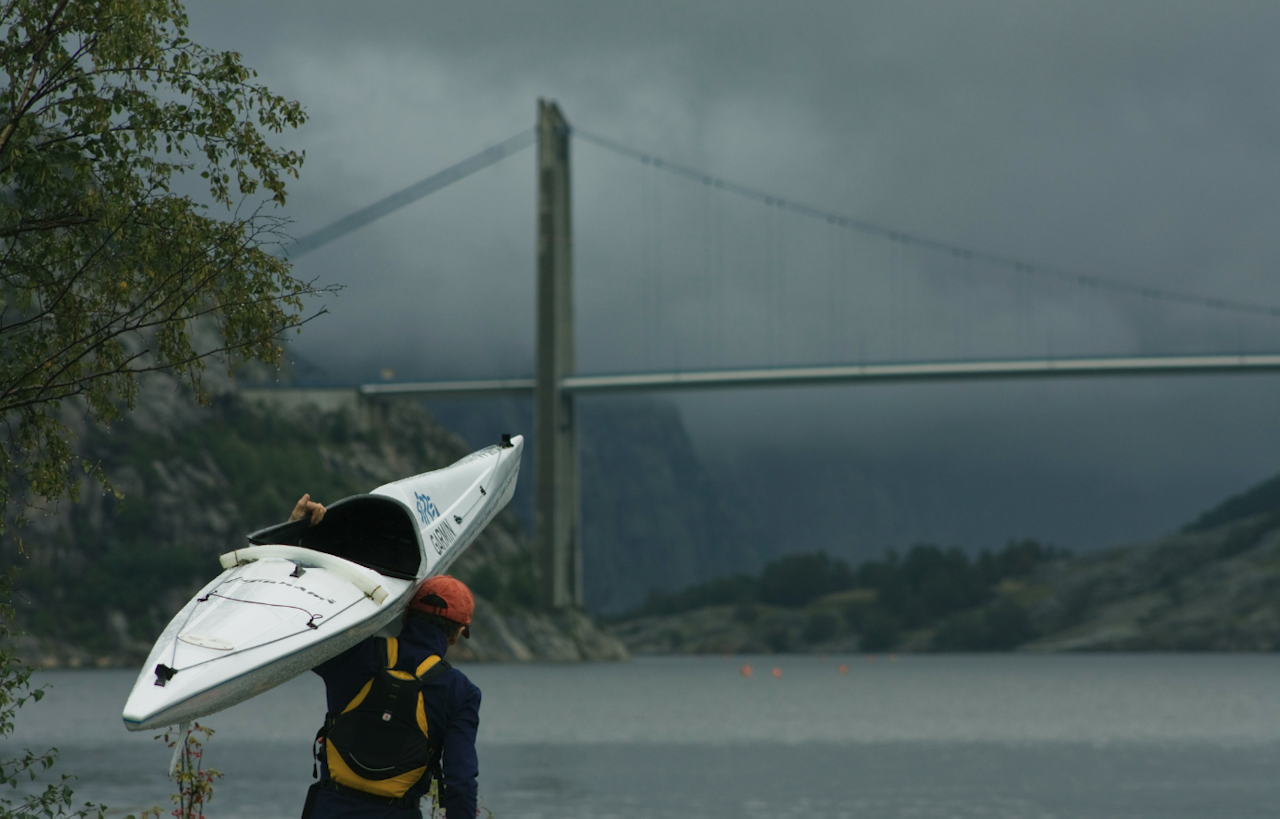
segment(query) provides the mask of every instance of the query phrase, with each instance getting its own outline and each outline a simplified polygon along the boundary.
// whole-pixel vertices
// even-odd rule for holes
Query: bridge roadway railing
[[[1101,377],[1120,377],[1265,373],[1280,371],[1280,354],[1215,355],[1081,358],[844,365],[601,375],[568,376],[561,380],[561,390],[575,394],[739,388],[816,386],[834,384]],[[531,396],[535,388],[534,378],[460,381],[444,381],[364,384],[357,389],[361,395],[369,399],[410,398],[416,399],[515,396]]]

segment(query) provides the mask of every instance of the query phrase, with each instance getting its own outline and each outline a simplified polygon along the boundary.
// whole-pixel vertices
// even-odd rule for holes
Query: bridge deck
[[[1280,354],[1245,354],[1235,355],[1089,358],[821,366],[608,375],[573,376],[562,379],[562,389],[575,394],[732,388],[811,386],[830,384],[1081,377],[1148,376],[1261,373],[1280,371]],[[451,381],[361,385],[361,394],[371,397],[448,398],[531,394],[535,385],[534,378],[479,381]]]

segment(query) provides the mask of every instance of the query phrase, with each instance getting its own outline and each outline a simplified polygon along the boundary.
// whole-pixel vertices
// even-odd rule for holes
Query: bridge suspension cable
[[[342,237],[376,220],[474,174],[532,145],[535,140],[535,130],[530,128],[445,169],[311,233],[284,248],[285,255],[292,259]]]
[[[907,247],[913,247],[1030,276],[1037,276],[1101,290],[1148,299],[1225,311],[1280,318],[1280,306],[1217,298],[1168,289],[1139,285],[1100,276],[1077,273],[1057,266],[1037,263],[943,241],[849,217],[736,183],[690,167],[668,161],[574,126],[571,133],[574,137],[615,154],[722,191],[802,216],[824,221],[831,225],[879,238]]]

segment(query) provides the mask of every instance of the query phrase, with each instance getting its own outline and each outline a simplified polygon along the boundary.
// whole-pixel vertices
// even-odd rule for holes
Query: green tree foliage
[[[787,556],[766,565],[762,571],[758,586],[758,598],[762,603],[791,607],[802,606],[822,595],[852,587],[853,576],[845,562],[830,559],[824,552],[814,552]]]
[[[0,817],[48,816],[102,817],[105,807],[86,804],[80,808],[73,807],[74,797],[70,782],[73,777],[61,774],[56,783],[46,783],[43,788],[21,794],[16,790],[20,784],[31,782],[54,766],[58,758],[57,748],[38,753],[25,748],[16,756],[8,757],[16,751],[8,737],[14,732],[17,713],[22,706],[39,701],[44,696],[44,689],[31,684],[31,669],[19,660],[13,648],[14,628],[14,611],[7,603],[0,603],[0,747],[5,755],[0,760]],[[11,592],[13,571],[0,574],[0,600],[8,600]]]
[[[867,647],[882,650],[894,647],[903,631],[922,628],[937,628],[932,645],[937,650],[990,650],[1011,648],[1034,637],[1025,609],[1016,601],[999,599],[998,588],[1002,581],[1026,578],[1045,562],[1062,558],[1066,553],[1033,540],[1013,541],[997,552],[982,551],[973,559],[959,549],[944,549],[931,545],[916,545],[901,557],[891,551],[883,560],[862,563],[855,572],[854,586],[874,591],[874,603],[851,603],[844,614],[850,625],[871,638]]]
[[[818,643],[831,639],[838,634],[839,623],[835,615],[827,611],[817,611],[809,614],[805,622],[802,635],[807,642]]]
[[[651,590],[642,606],[634,613],[638,616],[675,614],[707,606],[752,603],[758,597],[758,580],[745,574],[738,574],[692,586],[686,589],[674,592]],[[743,610],[753,612],[754,608],[748,605]]]
[[[282,223],[265,209],[285,202],[285,179],[297,175],[303,156],[272,144],[272,136],[305,120],[302,108],[261,86],[236,53],[207,50],[186,38],[186,15],[179,0],[0,0],[0,424],[0,535],[12,519],[21,526],[30,504],[76,497],[79,478],[71,418],[80,413],[90,425],[108,423],[136,405],[141,373],[166,370],[186,382],[201,400],[200,378],[206,359],[218,355],[229,366],[251,359],[277,363],[281,333],[300,324],[304,297],[316,291],[292,277],[287,261],[268,253]],[[0,737],[12,732],[16,709],[42,692],[29,686],[29,671],[9,650],[13,611],[0,610]],[[66,778],[21,802],[0,801],[0,814],[53,816],[72,814],[72,791]],[[57,757],[53,750],[0,762],[0,784],[50,768]],[[106,474],[85,459],[78,463],[106,485]],[[197,325],[215,328],[208,342],[197,341]],[[74,815],[101,814],[92,806]],[[201,182],[183,188],[183,177]]]
[[[961,612],[942,621],[934,635],[931,647],[940,651],[995,651],[1012,649],[1033,638],[1035,634],[1026,609],[1013,600],[1001,599],[989,605]]]
[[[282,224],[266,210],[285,201],[285,179],[296,175],[303,155],[274,146],[272,136],[305,121],[301,105],[270,93],[234,52],[213,52],[187,39],[185,14],[179,0],[7,0],[0,5],[0,325],[0,504],[21,519],[25,505],[11,506],[17,492],[48,501],[76,495],[75,442],[65,422],[64,402],[74,398],[91,423],[109,422],[135,405],[138,374],[161,369],[178,375],[201,396],[200,377],[206,359],[278,361],[280,333],[301,323],[302,300],[313,288],[293,278],[287,261],[268,252]],[[216,341],[199,344],[192,333],[197,321],[217,328]],[[182,188],[183,177],[200,183]]]

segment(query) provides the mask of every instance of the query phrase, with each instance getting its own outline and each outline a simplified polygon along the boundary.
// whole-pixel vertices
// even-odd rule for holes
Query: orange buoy
[[[847,664],[840,664],[838,667],[838,673],[844,675],[848,673],[849,669]]]
[[[753,673],[751,666],[747,664],[741,666],[740,672],[743,677],[751,677]]]
[[[867,656],[867,661],[870,662],[875,662],[877,658],[876,655],[872,654]]]
[[[891,654],[888,658],[890,662],[896,662],[898,658],[897,655]]]
[[[777,667],[774,667],[771,673],[774,678],[780,678],[784,675],[781,669]]]

